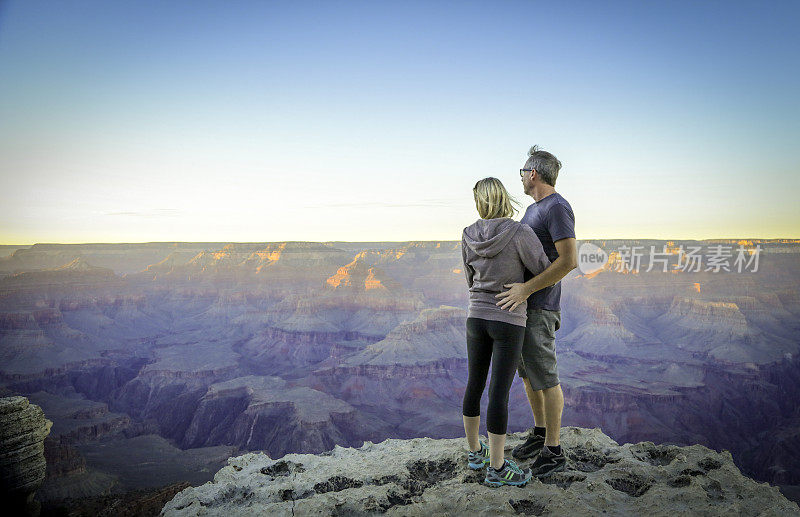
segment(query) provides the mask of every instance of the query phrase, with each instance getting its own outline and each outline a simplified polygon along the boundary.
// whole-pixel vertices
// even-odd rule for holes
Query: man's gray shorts
[[[540,390],[552,387],[560,384],[557,371],[557,361],[555,347],[555,333],[560,327],[560,311],[555,311],[543,309],[528,309],[527,314],[527,321],[522,350],[518,366],[518,373],[521,378],[528,378],[533,390]]]

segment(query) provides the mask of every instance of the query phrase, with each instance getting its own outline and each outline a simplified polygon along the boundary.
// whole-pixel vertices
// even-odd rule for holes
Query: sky
[[[460,240],[462,230],[478,218],[471,190],[478,179],[497,176],[521,205],[517,221],[534,199],[524,194],[518,173],[534,143],[558,156],[563,165],[555,188],[574,208],[577,239],[628,238],[687,239],[726,238],[800,238],[800,162],[796,150],[800,135],[800,31],[800,2],[440,2],[70,1],[0,0],[0,244],[185,241],[235,242]]]

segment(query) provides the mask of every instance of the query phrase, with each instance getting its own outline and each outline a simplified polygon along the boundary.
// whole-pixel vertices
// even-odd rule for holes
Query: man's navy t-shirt
[[[520,222],[529,225],[537,235],[549,260],[553,263],[558,256],[554,242],[566,238],[575,237],[574,226],[574,215],[570,205],[559,193],[554,192],[529,206]],[[560,309],[560,302],[561,286],[560,281],[553,285],[535,292],[528,297],[528,309],[538,308],[556,311]],[[526,270],[524,276],[525,281],[529,280],[534,275]]]

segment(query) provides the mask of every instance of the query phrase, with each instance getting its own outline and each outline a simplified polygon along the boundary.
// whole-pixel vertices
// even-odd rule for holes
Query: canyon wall
[[[135,487],[145,482],[101,461],[99,446],[134,451],[140,459],[158,450],[186,471],[162,468],[164,486],[198,474],[197,465],[214,465],[225,451],[265,451],[271,455],[324,452],[335,445],[352,446],[387,438],[450,438],[462,435],[461,404],[467,377],[465,334],[467,295],[458,242],[361,243],[318,243],[286,242],[189,245],[35,245],[0,261],[0,340],[0,390],[9,395],[25,395],[40,405],[55,424],[44,450],[54,468],[39,493],[50,497],[101,494],[120,486]],[[620,443],[646,440],[675,445],[698,444],[731,451],[735,463],[749,477],[789,487],[800,484],[798,361],[800,321],[800,249],[796,241],[753,241],[764,249],[758,272],[614,271],[610,266],[588,276],[574,270],[563,282],[562,325],[556,338],[560,380],[565,397],[564,424],[599,428]],[[534,425],[520,378],[514,379],[509,400],[509,431],[518,432]],[[690,242],[637,241],[673,249]],[[621,242],[591,241],[611,248]]]

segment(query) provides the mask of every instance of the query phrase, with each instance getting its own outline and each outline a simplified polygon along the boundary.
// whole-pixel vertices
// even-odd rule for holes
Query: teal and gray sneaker
[[[531,469],[522,470],[514,461],[506,458],[503,467],[498,470],[494,469],[491,465],[488,466],[484,482],[486,485],[497,487],[506,484],[508,485],[523,486],[531,479],[532,475]]]
[[[480,441],[480,449],[477,451],[469,451],[468,458],[468,466],[474,470],[478,470],[489,464],[489,449],[487,445],[482,441]]]

